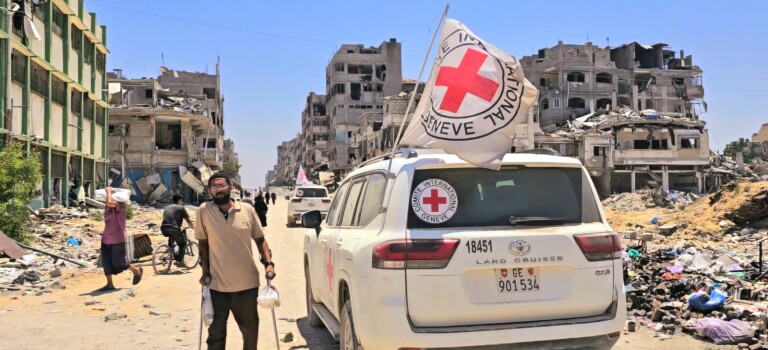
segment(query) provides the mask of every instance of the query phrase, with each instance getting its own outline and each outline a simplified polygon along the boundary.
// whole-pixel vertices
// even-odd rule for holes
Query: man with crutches
[[[195,223],[195,236],[198,241],[203,274],[200,280],[201,285],[209,287],[214,314],[213,319],[208,329],[207,345],[209,350],[226,350],[227,320],[231,311],[243,336],[243,350],[253,350],[257,348],[259,320],[257,306],[259,274],[253,255],[251,240],[255,240],[268,280],[275,277],[274,263],[258,217],[252,206],[244,205],[230,198],[231,181],[228,176],[218,172],[209,178],[208,189],[213,200],[200,206]]]

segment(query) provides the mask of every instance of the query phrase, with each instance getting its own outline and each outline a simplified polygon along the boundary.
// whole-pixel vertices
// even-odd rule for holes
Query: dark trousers
[[[175,228],[161,228],[161,232],[166,236],[173,240],[178,248],[178,253],[173,256],[177,262],[183,262],[185,254],[185,250],[187,245],[186,232]],[[169,242],[169,248],[171,247],[170,240]]]
[[[226,346],[227,327],[227,323],[230,311],[231,311],[242,334],[243,338],[243,350],[253,350],[257,349],[259,319],[257,307],[258,288],[248,290],[237,292],[219,292],[214,290],[210,290],[214,313],[213,321],[209,327],[207,340],[208,350],[225,350]]]

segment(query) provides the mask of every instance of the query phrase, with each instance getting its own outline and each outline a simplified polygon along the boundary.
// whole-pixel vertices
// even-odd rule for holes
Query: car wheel
[[[349,300],[347,300],[344,305],[342,311],[340,326],[341,329],[339,338],[340,342],[340,350],[360,350],[361,348],[360,344],[356,336],[353,318],[352,317],[351,304]]]
[[[309,267],[305,267],[305,277],[306,295],[306,299],[307,317],[309,325],[313,327],[319,327],[322,325],[322,321],[312,308],[312,304],[314,304],[311,288],[310,279],[308,268]]]

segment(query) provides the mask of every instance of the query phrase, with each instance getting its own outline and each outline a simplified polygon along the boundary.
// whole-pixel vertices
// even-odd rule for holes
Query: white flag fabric
[[[422,97],[404,134],[401,144],[440,149],[456,155],[474,165],[498,170],[503,155],[511,150],[516,126],[527,119],[528,109],[537,101],[538,91],[524,76],[523,70],[516,58],[500,50],[479,38],[464,25],[456,20],[447,19],[443,29],[436,59]]]
[[[303,168],[304,167],[300,165],[300,166],[296,179],[295,184],[298,185],[303,185],[307,183],[308,183],[308,181],[307,177]]]

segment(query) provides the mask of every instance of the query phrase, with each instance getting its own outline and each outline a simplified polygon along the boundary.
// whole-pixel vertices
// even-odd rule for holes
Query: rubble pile
[[[750,232],[736,251],[717,248],[696,249],[693,245],[679,242],[672,246],[656,246],[652,250],[647,242],[636,246],[629,245],[623,255],[624,277],[628,311],[628,331],[633,332],[643,326],[661,339],[665,339],[679,332],[687,332],[696,337],[707,338],[717,344],[734,344],[741,343],[752,344],[752,349],[760,349],[767,345],[768,305],[768,263],[763,263],[759,258],[759,242],[768,236],[768,230]],[[735,332],[719,332],[719,327],[734,328]]]
[[[30,209],[34,238],[22,259],[11,259],[0,254],[0,293],[7,292],[38,295],[48,293],[57,288],[65,288],[59,279],[64,275],[71,275],[76,271],[101,271],[97,264],[100,253],[100,239],[104,227],[103,210],[83,207],[71,208],[56,205],[49,208],[42,208],[36,211]],[[126,220],[126,227],[129,235],[148,235],[153,245],[168,240],[160,234],[159,227],[162,220],[162,208],[142,206],[132,203],[133,218]],[[187,210],[194,218],[197,207],[188,206]]]
[[[604,200],[603,205],[605,209],[609,210],[627,212],[641,211],[650,208],[666,208],[682,210],[700,197],[693,194],[680,191],[670,191],[666,192],[659,188],[653,189],[647,187],[636,191],[616,194]]]
[[[768,182],[735,182],[724,185],[717,192],[701,198],[694,195],[671,191],[666,194],[672,198],[671,205],[658,205],[658,200],[653,198],[654,190],[645,189],[634,194],[619,194],[606,199],[604,203],[608,220],[612,227],[619,232],[636,231],[666,234],[678,239],[697,237],[718,240],[729,234],[738,235],[745,227],[750,229],[768,227]]]
[[[717,174],[723,176],[726,181],[768,181],[768,158],[764,158],[757,157],[748,163],[725,156],[717,155],[710,156],[710,163],[708,167],[705,167],[704,172],[708,174]]]

